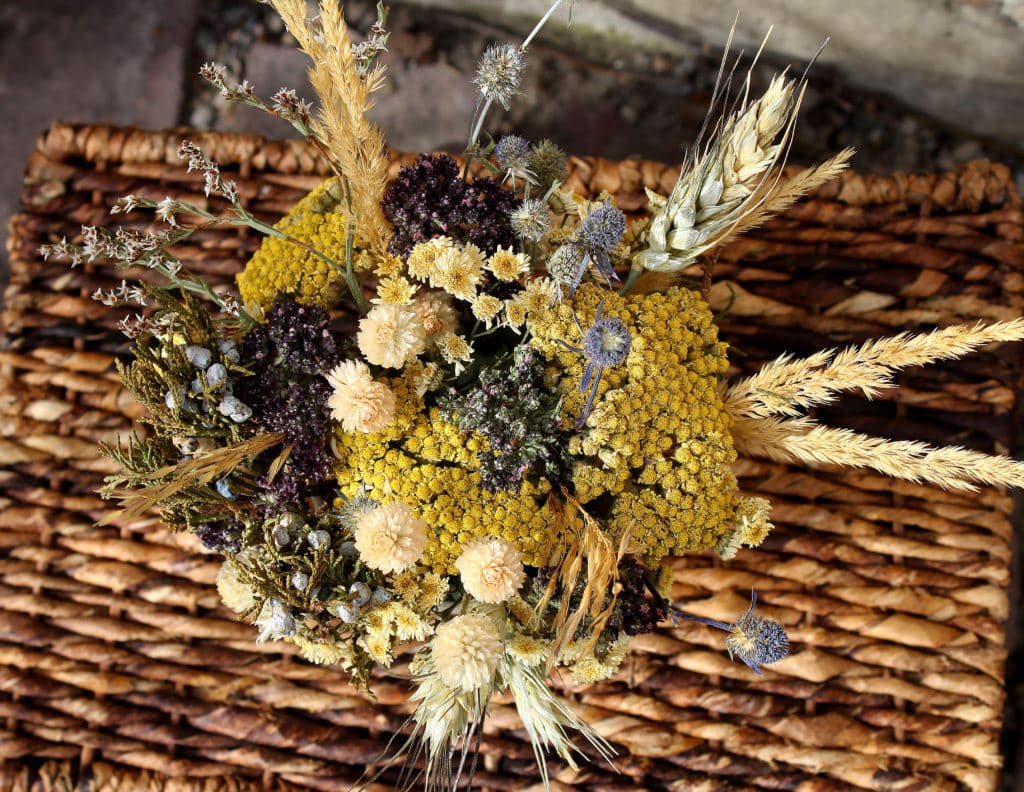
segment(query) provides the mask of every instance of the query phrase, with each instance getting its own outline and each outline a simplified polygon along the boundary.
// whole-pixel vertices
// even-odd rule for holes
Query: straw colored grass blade
[[[313,132],[323,142],[347,181],[351,203],[349,210],[355,223],[358,244],[379,253],[385,252],[390,227],[380,207],[380,201],[387,183],[388,163],[383,135],[378,127],[368,121],[365,114],[373,105],[371,94],[383,84],[383,68],[378,66],[365,75],[360,74],[340,4],[322,0],[315,26],[306,19],[306,4],[304,0],[271,0],[272,5],[313,63],[309,71],[310,81],[319,98],[318,116],[313,123]]]

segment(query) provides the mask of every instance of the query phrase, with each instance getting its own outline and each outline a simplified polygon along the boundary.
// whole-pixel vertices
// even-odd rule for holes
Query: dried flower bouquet
[[[316,111],[284,88],[267,102],[211,64],[202,71],[229,98],[285,118],[318,149],[335,173],[272,227],[252,215],[214,162],[186,140],[179,153],[205,178],[207,203],[124,197],[112,211],[154,210],[167,227],[160,231],[83,229],[83,243],[50,245],[45,254],[146,266],[160,278],[95,295],[105,303],[151,305],[123,324],[134,354],[120,369],[123,383],[150,411],[143,431],[106,451],[124,467],[103,493],[122,502],[128,518],[159,506],[165,521],[226,556],[217,585],[225,604],[257,626],[258,641],[289,640],[311,662],[339,665],[360,686],[411,646],[415,710],[402,755],[423,770],[427,788],[452,788],[471,773],[488,704],[495,691],[512,695],[544,776],[546,751],[574,763],[576,730],[606,759],[614,750],[549,688],[548,675],[560,667],[580,686],[612,677],[628,653],[630,638],[673,620],[693,619],[725,632],[725,649],[756,672],[787,655],[783,626],[750,608],[730,624],[704,619],[670,603],[665,557],[712,550],[725,559],[762,542],[771,529],[769,501],[739,489],[731,466],[739,452],[789,462],[872,468],[894,477],[959,489],[1024,485],[1024,463],[971,451],[868,436],[818,424],[808,412],[848,390],[877,395],[906,367],[963,356],[983,344],[1024,339],[1024,319],[908,334],[798,359],[784,355],[744,381],[727,382],[728,351],[705,299],[717,249],[841,172],[851,151],[787,179],[782,170],[800,100],[803,82],[778,75],[761,98],[720,79],[722,120],[705,132],[668,197],[649,193],[648,211],[630,219],[605,195],[592,200],[564,190],[565,156],[555,144],[512,136],[483,144],[482,129],[494,102],[507,106],[517,91],[528,43],[491,47],[482,56],[464,165],[443,155],[422,155],[388,184],[383,136],[365,117],[384,75],[374,58],[387,44],[384,7],[369,39],[353,46],[337,3],[324,0],[316,20],[308,20],[305,0],[271,0],[311,62],[310,78],[320,100]],[[246,225],[267,237],[237,278],[241,299],[213,290],[174,258],[173,245],[213,224]]]

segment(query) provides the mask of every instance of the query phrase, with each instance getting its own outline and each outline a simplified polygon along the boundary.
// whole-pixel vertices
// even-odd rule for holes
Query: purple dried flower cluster
[[[567,479],[569,463],[565,434],[559,431],[559,398],[543,388],[544,360],[529,346],[519,346],[510,361],[481,371],[478,385],[462,396],[450,398],[443,406],[444,413],[465,432],[476,432],[488,441],[491,453],[481,455],[481,487],[488,491],[517,490],[528,470],[534,469],[553,480]]]
[[[395,227],[389,250],[395,254],[406,256],[415,245],[437,236],[447,236],[460,243],[471,242],[489,254],[494,252],[498,246],[513,247],[515,240],[509,216],[519,203],[515,196],[490,177],[477,179],[471,183],[459,177],[457,163],[450,157],[442,155],[421,155],[414,164],[401,169],[396,179],[387,189],[381,204],[386,218]]]
[[[240,381],[236,390],[240,398],[253,409],[255,418],[266,430],[283,434],[285,445],[293,446],[287,463],[273,482],[264,482],[271,498],[280,505],[330,489],[332,465],[329,443],[331,431],[330,411],[326,403],[332,389],[320,374],[333,368],[341,359],[331,331],[327,311],[317,306],[304,306],[291,301],[280,301],[270,309],[267,322],[248,334],[243,341],[243,360],[255,374]]]
[[[194,533],[200,540],[205,548],[216,552],[227,553],[237,553],[241,548],[241,533],[244,525],[237,521],[226,523],[221,522],[201,524],[195,528]]]
[[[622,587],[608,622],[608,629],[614,631],[620,630],[630,636],[653,632],[657,629],[658,624],[669,617],[669,608],[665,601],[652,595],[648,580],[649,570],[633,557],[625,557],[619,564],[619,582]]]

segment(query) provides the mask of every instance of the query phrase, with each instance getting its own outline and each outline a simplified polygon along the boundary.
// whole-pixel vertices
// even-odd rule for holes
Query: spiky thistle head
[[[485,98],[498,101],[507,111],[511,99],[519,87],[525,62],[522,49],[510,44],[502,44],[489,46],[484,52],[478,64],[474,82],[479,86],[480,92]]]

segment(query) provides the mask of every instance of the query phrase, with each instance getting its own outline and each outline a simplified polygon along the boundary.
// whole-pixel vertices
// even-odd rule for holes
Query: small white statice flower
[[[455,563],[466,591],[479,601],[491,604],[499,604],[516,595],[524,580],[524,573],[521,555],[515,545],[505,539],[491,537],[476,539],[466,544]]]
[[[491,619],[483,615],[463,614],[437,627],[431,646],[434,665],[442,681],[455,692],[470,692],[491,682],[503,653],[503,644],[497,627]]]
[[[360,320],[357,341],[359,348],[369,363],[390,368],[400,368],[410,359],[423,352],[426,345],[426,335],[417,312],[409,306],[390,304],[376,305],[365,317]]]
[[[170,197],[166,197],[156,205],[155,212],[157,218],[173,227],[177,227],[176,212],[180,209],[179,202]]]
[[[400,500],[379,507],[365,514],[359,519],[354,532],[355,545],[363,562],[368,566],[386,574],[401,572],[413,566],[422,556],[428,541],[426,523],[414,515],[408,505]]]
[[[265,602],[255,623],[261,629],[256,642],[261,644],[268,640],[277,640],[294,635],[296,628],[296,621],[290,610],[279,599],[271,598]]]
[[[367,365],[359,360],[346,360],[326,375],[333,390],[327,401],[333,418],[340,423],[344,431],[379,432],[392,421],[395,409],[395,398],[393,392],[385,384],[374,381]]]

